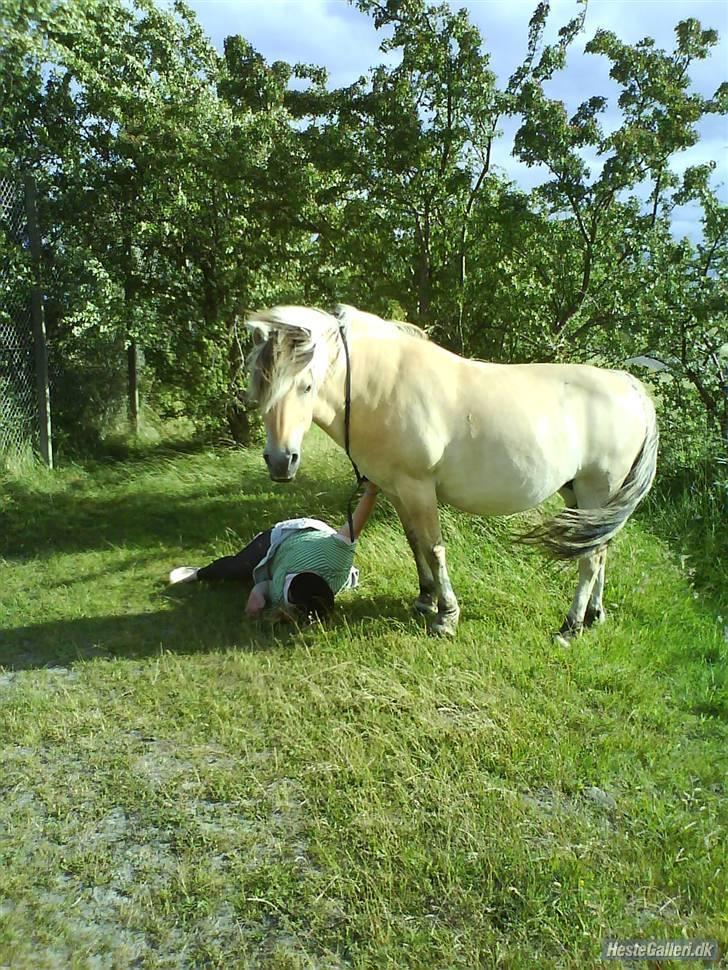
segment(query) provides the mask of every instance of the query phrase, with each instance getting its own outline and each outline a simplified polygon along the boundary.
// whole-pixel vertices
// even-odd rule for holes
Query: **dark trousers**
[[[235,555],[223,557],[198,570],[197,579],[204,581],[228,580],[249,581],[253,579],[253,570],[265,556],[271,545],[272,528],[269,528],[255,537],[245,548]]]

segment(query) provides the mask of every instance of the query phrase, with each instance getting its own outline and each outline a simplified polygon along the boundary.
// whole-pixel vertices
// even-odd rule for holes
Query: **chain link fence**
[[[34,315],[42,314],[42,298],[38,286],[33,287],[32,246],[33,239],[29,222],[32,200],[28,197],[29,187],[11,177],[0,175],[0,459],[22,452],[26,449],[40,450],[47,460],[49,444],[43,434],[42,415],[39,406],[39,367],[38,326],[34,326]]]
[[[23,272],[23,248],[27,249],[27,227],[24,190],[22,185],[0,176],[0,306],[0,456],[18,452],[28,445],[36,448],[38,439],[38,424],[35,389],[34,356],[31,299],[27,278]]]

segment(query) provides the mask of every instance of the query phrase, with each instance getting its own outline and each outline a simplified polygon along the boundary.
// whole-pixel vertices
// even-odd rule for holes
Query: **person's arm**
[[[246,604],[245,611],[246,615],[251,618],[257,617],[266,606],[267,600],[268,582],[263,582],[255,585],[251,591]]]
[[[349,541],[354,541],[358,538],[371,515],[376,503],[379,487],[371,482],[367,482],[365,490],[358,503],[352,515],[352,524],[354,533],[353,538],[350,534],[348,522],[339,530],[338,534]]]

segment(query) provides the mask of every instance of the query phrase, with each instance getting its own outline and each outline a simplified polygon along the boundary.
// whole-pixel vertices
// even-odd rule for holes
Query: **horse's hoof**
[[[582,624],[575,624],[567,618],[558,632],[553,636],[556,643],[563,647],[568,647],[572,641],[582,633],[583,628]]]
[[[595,610],[589,607],[586,610],[584,621],[584,626],[589,627],[597,625],[600,625],[605,622],[607,614],[603,606]]]
[[[420,615],[427,616],[437,614],[438,610],[436,602],[432,599],[419,597],[414,603],[413,606],[414,611]]]
[[[457,630],[459,613],[442,614],[438,613],[437,618],[429,625],[428,632],[432,635],[442,637],[455,637]]]

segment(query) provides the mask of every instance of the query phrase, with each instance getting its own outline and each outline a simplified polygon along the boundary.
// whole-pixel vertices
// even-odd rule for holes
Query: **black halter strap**
[[[350,461],[356,477],[357,483],[353,492],[347,502],[347,513],[350,537],[352,542],[355,540],[352,513],[352,503],[362,483],[367,480],[360,472],[350,452],[350,424],[351,402],[351,367],[348,343],[346,337],[346,328],[345,323],[342,319],[339,323],[339,333],[343,345],[346,365],[345,374],[344,419],[344,444],[346,453]]]

